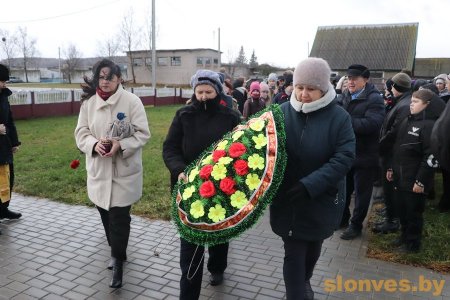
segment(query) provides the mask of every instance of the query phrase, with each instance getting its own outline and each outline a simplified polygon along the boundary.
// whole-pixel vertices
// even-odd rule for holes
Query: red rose
[[[200,170],[199,174],[200,178],[205,179],[203,180],[208,180],[212,171],[213,167],[212,165],[206,165]]]
[[[227,156],[226,155],[226,151],[224,150],[215,150],[213,153],[213,161],[217,163],[221,157]]]
[[[216,193],[215,188],[213,182],[208,180],[203,183],[202,184],[199,191],[200,195],[205,198],[209,198],[215,195]]]
[[[242,176],[246,175],[249,171],[247,162],[244,160],[237,160],[234,164],[234,168],[237,174],[241,176]]]
[[[236,142],[238,143],[233,143],[230,147],[228,151],[229,152],[229,156],[233,158],[236,158],[240,156],[246,152],[246,146],[241,143]]]
[[[77,158],[77,160],[73,160],[70,165],[71,168],[74,169],[78,168],[79,164],[80,166],[80,162]]]
[[[230,195],[234,194],[236,191],[235,187],[236,183],[233,179],[229,177],[226,177],[220,181],[220,188],[225,194]]]

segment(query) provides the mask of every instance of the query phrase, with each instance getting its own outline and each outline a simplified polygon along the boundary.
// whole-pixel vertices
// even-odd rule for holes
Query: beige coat
[[[111,207],[122,207],[131,205],[140,199],[142,195],[143,178],[142,155],[142,148],[150,138],[150,133],[146,113],[140,98],[133,94],[125,91],[120,84],[117,91],[106,102],[96,94],[89,99],[84,101],[80,110],[77,126],[75,130],[75,136],[77,147],[86,154],[87,186],[88,195],[91,201],[96,205],[107,210]],[[95,145],[100,139],[105,137],[110,124],[117,119],[117,113],[125,113],[125,121],[129,121],[133,125],[135,132],[132,136],[120,139],[121,150],[112,157],[102,157],[93,151]]]

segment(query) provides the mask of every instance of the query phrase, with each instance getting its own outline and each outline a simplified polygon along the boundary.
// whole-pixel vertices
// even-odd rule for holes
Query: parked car
[[[21,79],[16,77],[10,77],[10,79],[6,82],[9,83],[22,83],[25,82]]]

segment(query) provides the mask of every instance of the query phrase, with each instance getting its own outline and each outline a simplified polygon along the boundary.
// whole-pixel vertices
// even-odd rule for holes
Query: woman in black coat
[[[17,219],[21,217],[20,213],[13,212],[8,209],[11,194],[14,182],[14,177],[13,154],[17,151],[20,144],[9,103],[8,98],[12,93],[6,86],[6,83],[9,79],[9,69],[0,63],[0,167],[7,168],[2,170],[3,176],[6,176],[6,172],[9,172],[9,190],[0,191],[2,196],[0,196],[1,199],[0,204],[0,219],[6,218],[9,219]]]
[[[192,162],[209,146],[222,138],[224,134],[230,131],[240,123],[240,114],[236,111],[220,104],[222,85],[218,74],[208,70],[198,70],[191,80],[191,85],[194,91],[190,104],[179,109],[176,113],[163,146],[163,159],[171,175],[171,184],[172,190],[177,180],[187,180],[183,170]],[[204,247],[193,244],[181,238],[180,257],[180,265],[182,273],[180,281],[180,299],[194,300],[199,298],[202,280]],[[207,268],[211,273],[210,282],[211,286],[222,284],[224,271],[227,265],[228,243],[213,246],[208,249],[209,257]]]

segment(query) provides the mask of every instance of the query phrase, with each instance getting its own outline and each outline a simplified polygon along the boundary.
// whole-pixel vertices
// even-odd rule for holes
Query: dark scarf
[[[210,99],[202,102],[196,99],[195,93],[192,97],[192,102],[194,106],[201,110],[203,110],[212,113],[217,111],[222,105],[220,104],[221,98],[222,97],[218,94],[214,99]]]
[[[108,100],[110,96],[114,94],[113,92],[105,92],[98,87],[96,88],[96,92],[104,101]]]

